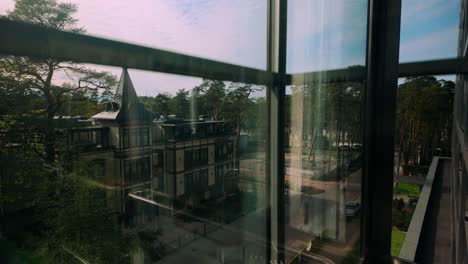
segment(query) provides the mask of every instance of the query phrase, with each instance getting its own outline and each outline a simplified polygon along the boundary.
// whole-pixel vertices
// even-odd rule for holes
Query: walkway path
[[[441,160],[442,162],[440,170],[441,182],[440,199],[438,209],[436,214],[437,216],[437,220],[435,234],[435,242],[433,259],[433,263],[452,263],[451,260],[451,212],[450,208],[451,208],[450,198],[451,194],[450,182],[451,178],[451,160]]]

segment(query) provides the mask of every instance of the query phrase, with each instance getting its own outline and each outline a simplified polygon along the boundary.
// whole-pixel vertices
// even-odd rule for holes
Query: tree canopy
[[[59,3],[55,0],[16,0],[14,9],[7,13],[7,18],[12,20],[36,24],[46,27],[48,27],[59,30],[71,31],[72,32],[81,33],[85,31],[83,28],[77,26],[78,19],[73,16],[77,11],[77,5],[70,3]]]
[[[434,77],[430,76],[410,77],[398,87],[397,103],[396,136],[396,143],[399,148],[399,152],[398,159],[399,163],[404,162],[405,165],[426,165],[430,163],[434,155],[444,153],[449,154],[450,145],[451,125],[453,106],[453,100],[455,85],[452,81],[438,80]]]

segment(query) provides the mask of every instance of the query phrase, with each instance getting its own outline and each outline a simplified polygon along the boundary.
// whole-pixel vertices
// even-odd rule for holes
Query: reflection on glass
[[[43,16],[37,10],[51,10],[41,6],[41,1],[18,1],[28,3],[22,6],[23,13],[17,11],[14,19],[47,25],[64,30],[79,30],[84,34],[136,44],[235,64],[262,69],[266,69],[267,13],[267,0],[238,0],[234,2],[227,0],[183,0],[179,1],[165,0],[135,0],[131,1],[121,0],[113,0],[111,4],[104,1],[82,0],[68,0],[56,2],[74,5],[64,15],[71,14],[76,23],[59,24],[57,20],[47,18],[56,16],[58,12],[51,12]],[[0,4],[0,16],[5,15],[8,11],[19,10],[15,5],[16,0],[2,0]]]
[[[457,55],[457,47],[460,24],[460,13],[461,1],[457,0],[435,0],[431,1],[419,0],[402,0],[401,13],[400,48],[400,53],[399,58],[400,62],[420,61],[449,58],[455,58]]]
[[[415,224],[412,217],[419,201],[429,198],[422,196],[422,189],[428,177],[429,168],[435,156],[448,157],[451,153],[451,143],[452,115],[455,89],[454,76],[418,76],[399,80],[396,110],[396,116],[394,178],[394,188],[392,212],[392,255],[399,256],[401,252],[405,252],[404,247],[406,237],[412,237],[407,233],[411,224]],[[434,203],[428,203],[428,210],[436,211]],[[439,173],[438,184],[444,182],[443,173]],[[434,194],[437,187],[434,183],[432,189]],[[444,238],[437,242],[442,246]],[[433,198],[439,196],[435,193]],[[419,221],[418,216],[414,221]],[[443,246],[438,247],[443,250]]]
[[[266,261],[266,187],[265,162],[266,104],[264,87],[249,84],[204,80],[191,90],[178,90],[175,95],[167,94],[139,97],[128,72],[124,69],[114,91],[111,86],[107,87],[113,95],[99,92],[95,101],[87,89],[79,100],[81,109],[75,109],[75,101],[68,101],[49,119],[43,114],[44,102],[36,105],[39,112],[33,116],[34,106],[29,100],[44,100],[34,94],[27,94],[19,99],[15,97],[16,90],[2,90],[11,104],[25,104],[2,112],[2,220],[2,244],[16,249],[6,255],[9,260],[17,260],[23,255],[46,262],[61,262],[81,259],[93,263],[141,263],[156,262],[183,263],[189,259],[202,263],[237,262],[256,263]],[[24,89],[23,76],[16,80],[7,79],[16,72],[3,68],[1,79]],[[57,91],[52,91],[55,97],[64,90],[74,96],[73,91],[68,89],[71,83],[57,84]],[[3,65],[14,65],[19,58],[6,57]],[[52,158],[48,156],[47,147],[53,148]]]
[[[293,73],[306,72],[330,69],[335,69],[344,68],[355,65],[364,65],[366,53],[367,11],[368,1],[364,0],[351,1],[331,0],[297,0],[288,2],[287,45],[287,73]]]
[[[293,1],[288,3],[288,43],[287,68],[292,74],[291,86],[287,87],[286,104],[285,154],[286,216],[285,226],[287,251],[286,261],[290,263],[358,263],[360,256],[361,184],[363,121],[361,113],[365,83],[361,80],[351,81],[353,70],[364,70],[366,45],[366,33],[367,1]],[[341,71],[327,72],[341,68]]]
[[[359,244],[361,197],[361,174],[362,130],[361,107],[363,82],[322,83],[318,81],[290,86],[291,94],[287,96],[287,106],[289,110],[287,118],[286,172],[287,202],[286,243],[302,254],[301,258],[308,258],[317,252],[324,261],[331,260],[337,263],[345,258],[350,258],[354,261],[359,260]],[[291,260],[298,261],[298,256],[290,255]],[[313,245],[310,250],[305,250],[309,242]]]
[[[146,77],[152,74],[78,63],[50,58],[0,57],[0,196],[0,263],[268,263],[267,207],[266,142],[267,135],[266,88],[255,84],[191,78],[172,75]],[[152,40],[135,36],[167,38],[166,46],[191,53],[200,50],[219,60],[225,59],[226,54],[250,66],[264,67],[265,58],[252,56],[251,44],[266,46],[266,11],[262,22],[245,19],[258,9],[266,10],[266,5],[248,1],[231,9],[225,7],[229,3],[211,4],[205,1],[196,5],[187,2],[170,4],[142,2],[100,6],[107,12],[87,12],[100,3],[82,1],[79,5],[54,1],[18,0],[10,12],[5,13],[8,19],[39,24],[45,27],[83,33],[83,25],[91,32],[110,37],[129,36],[131,41],[153,44]],[[176,17],[190,24],[182,25],[170,20],[170,30],[160,34],[152,27],[149,32],[135,32],[129,29],[145,29],[132,22],[118,20],[133,12],[132,18],[142,18],[141,11],[149,11],[148,17],[159,18],[152,13],[155,9],[169,6],[185,17]],[[227,32],[229,36],[216,34],[216,40],[203,38],[198,33]],[[247,29],[242,37],[227,31],[226,26]],[[182,28],[180,36],[174,36],[178,45],[172,45],[171,34]],[[198,46],[193,44],[193,38],[204,42]],[[231,18],[233,23],[215,23]],[[201,17],[199,8],[206,8]],[[145,24],[159,25],[150,21]]]

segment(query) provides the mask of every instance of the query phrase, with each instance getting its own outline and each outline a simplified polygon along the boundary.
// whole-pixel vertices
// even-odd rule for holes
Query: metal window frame
[[[35,25],[11,21],[0,17],[0,54],[22,56],[29,56],[37,58],[53,58],[61,60],[129,68],[187,76],[238,82],[243,82],[261,85],[269,85],[277,82],[281,79],[278,73],[270,70],[263,70],[197,57],[129,43],[46,28]],[[468,73],[468,60],[464,58],[445,59],[400,63],[398,67],[398,77],[404,77],[420,75],[463,74]],[[309,72],[286,74],[286,85],[290,85],[292,79],[298,79],[305,78],[309,81],[320,77],[320,81],[325,82],[360,81],[366,79],[366,68],[363,64],[346,68]],[[35,49],[31,49],[30,43],[34,43]],[[271,59],[269,53],[266,59]]]
[[[267,85],[274,82],[276,75],[266,71],[197,57],[118,41],[46,28],[36,25],[11,21],[0,17],[0,53],[8,55],[29,56],[41,59],[50,58],[61,60],[121,67],[173,74],[228,81],[252,83],[262,85]],[[31,49],[31,43],[34,43],[34,49]]]
[[[448,59],[441,59],[425,61],[408,62],[400,63],[398,65],[398,78],[415,76],[434,75],[457,74],[468,74],[468,60],[463,58],[450,58]],[[312,82],[316,79],[322,82],[344,82],[361,81],[366,80],[367,70],[364,65],[355,65],[347,68],[308,72],[287,74],[287,85],[292,84],[291,79],[298,80],[305,79]]]
[[[362,192],[363,215],[361,221],[361,251],[365,258],[365,263],[389,263],[393,261],[391,254],[391,248],[393,181],[394,140],[396,99],[396,87],[398,83],[398,69],[400,38],[401,0],[370,0],[368,10],[367,51],[367,82],[365,93],[363,161]]]
[[[267,86],[268,112],[270,132],[267,139],[269,156],[267,170],[270,189],[267,197],[271,203],[267,213],[267,237],[268,259],[284,263],[284,175],[284,114],[285,86],[290,85],[292,79],[306,78],[312,81],[320,76],[320,82],[367,81],[366,98],[363,111],[365,123],[364,153],[362,197],[364,202],[361,223],[361,255],[365,263],[392,262],[390,257],[393,148],[393,137],[397,78],[421,75],[456,74],[468,74],[468,61],[465,57],[458,58],[417,62],[398,63],[399,31],[401,11],[401,0],[369,0],[367,40],[367,66],[356,66],[340,69],[301,73],[286,74],[286,46],[287,0],[268,0],[267,70],[261,70],[127,43],[40,27],[40,26],[0,19],[0,54],[54,59],[138,69],[165,73],[227,81],[243,82]],[[380,179],[374,176],[378,172]],[[33,42],[35,49],[30,49]]]
[[[286,72],[287,0],[269,0],[268,5],[267,70],[277,76],[274,82],[267,86],[267,90],[268,126],[271,133],[267,133],[267,163],[267,201],[269,201],[267,213],[267,228],[268,258],[271,263],[285,263],[285,204],[284,193],[285,171],[284,135],[285,89],[287,81]]]

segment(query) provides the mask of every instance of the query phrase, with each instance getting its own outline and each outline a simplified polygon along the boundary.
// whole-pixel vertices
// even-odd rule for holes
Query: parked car
[[[346,213],[347,217],[352,217],[356,216],[359,212],[361,207],[360,203],[356,202],[350,202],[346,203]]]

